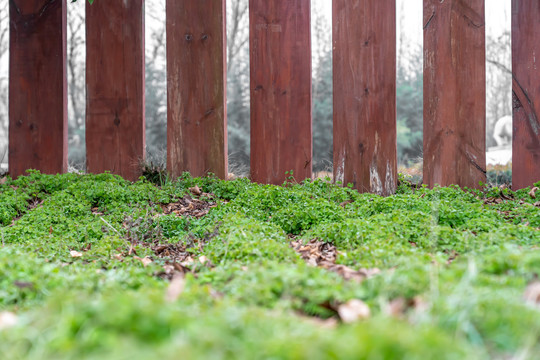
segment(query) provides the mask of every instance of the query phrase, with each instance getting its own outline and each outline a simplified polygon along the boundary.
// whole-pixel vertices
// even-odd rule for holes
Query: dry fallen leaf
[[[190,256],[188,256],[184,261],[180,263],[181,265],[186,267],[192,265],[194,263],[194,259]]]
[[[0,331],[15,326],[17,323],[17,316],[13,313],[9,312],[5,311],[7,312],[0,312]]]
[[[346,303],[338,306],[337,311],[341,319],[345,323],[351,323],[356,322],[360,320],[369,318],[371,314],[369,308],[363,301],[356,299],[352,299]]]
[[[198,186],[196,185],[193,187],[189,188],[190,192],[191,192],[195,195],[201,195],[202,193],[202,192]]]
[[[153,262],[152,259],[147,256],[143,258],[137,257],[139,256],[134,256],[134,259],[141,261],[141,262],[143,265],[145,267],[152,263]]]
[[[17,287],[21,289],[30,289],[34,288],[34,283],[26,281],[21,281],[17,280],[12,283]]]
[[[166,301],[171,302],[176,301],[182,293],[184,289],[185,285],[185,279],[183,274],[181,273],[176,273],[173,277],[170,283],[165,296]]]
[[[299,315],[299,317],[300,317],[307,322],[320,327],[324,329],[335,329],[339,324],[337,319],[333,318],[323,319],[315,317],[310,317]]]
[[[536,187],[533,187],[529,193],[529,196],[534,199],[536,199],[536,191],[540,188]]]
[[[208,263],[208,259],[203,255],[204,256],[200,256],[198,260],[199,260],[200,263],[204,265],[207,261]]]
[[[0,179],[0,184],[5,184],[7,181],[7,177],[4,177]]]
[[[388,303],[387,307],[385,308],[385,312],[389,315],[393,317],[399,318],[402,317],[407,309],[408,305],[406,299],[402,297],[397,297],[399,298],[394,299]]]
[[[74,250],[70,251],[71,258],[72,257],[81,257],[84,255],[82,254],[83,253]]]
[[[174,266],[169,264],[167,264],[163,266],[164,273],[167,275],[169,275],[173,273],[174,271]]]
[[[540,281],[535,281],[531,283],[530,283],[525,290],[523,297],[524,297],[525,302],[529,304],[537,307],[540,308]]]
[[[413,306],[415,312],[419,314],[420,313],[424,313],[428,311],[430,307],[430,305],[426,300],[419,296],[417,296],[413,298],[412,306]]]

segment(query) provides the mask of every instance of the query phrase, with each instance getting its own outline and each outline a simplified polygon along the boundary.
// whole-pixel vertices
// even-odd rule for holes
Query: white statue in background
[[[512,141],[512,116],[504,116],[496,121],[493,132],[493,137],[497,144],[497,146],[501,146],[510,145]]]

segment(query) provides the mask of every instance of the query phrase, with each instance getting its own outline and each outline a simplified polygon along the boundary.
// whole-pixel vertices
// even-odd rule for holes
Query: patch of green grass
[[[0,330],[0,353],[7,359],[178,358],[265,359],[269,358],[418,359],[484,359],[520,356],[531,359],[540,351],[540,309],[524,300],[524,291],[540,275],[540,209],[526,189],[515,192],[505,189],[463,190],[456,187],[428,189],[401,182],[397,195],[385,198],[371,194],[364,194],[320,180],[274,186],[254,184],[245,179],[224,182],[215,177],[193,178],[186,173],[174,181],[163,177],[131,183],[113,175],[44,175],[34,171],[15,180],[7,178],[0,185],[0,312],[13,312],[18,318],[16,326]],[[346,280],[336,272],[307,264],[289,243],[294,239],[306,242],[314,239],[333,244],[337,250],[337,262],[351,270],[379,268],[381,272],[362,281]],[[200,200],[210,199],[217,204],[204,216],[163,214],[162,206],[195,195],[190,188],[197,186],[201,191]],[[339,307],[353,299],[361,300],[370,308],[370,317],[351,324],[340,323]],[[166,300],[174,262],[177,270],[189,271],[174,301]],[[161,252],[156,249],[168,249],[177,253]]]

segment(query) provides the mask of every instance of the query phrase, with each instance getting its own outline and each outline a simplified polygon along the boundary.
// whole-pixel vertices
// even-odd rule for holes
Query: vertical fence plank
[[[512,183],[514,189],[524,188],[540,180],[540,85],[540,2],[531,0],[512,0],[512,55],[513,77],[513,130]]]
[[[250,20],[250,78],[251,110],[251,176],[253,181],[262,183],[281,184],[286,178],[285,172],[292,170],[295,178],[299,180],[311,178],[312,166],[312,130],[311,117],[312,113],[310,11],[310,0],[269,1],[265,0],[249,0]]]
[[[110,171],[131,180],[137,179],[141,173],[139,163],[144,158],[145,144],[144,91],[144,0],[120,1],[109,1],[95,1],[92,5],[86,4],[87,67],[86,71],[87,91],[86,128],[87,171],[91,173]]]
[[[334,170],[335,180],[345,184],[352,183],[355,188],[362,192],[371,192],[389,196],[395,192],[397,185],[396,111],[396,0],[363,0],[354,2],[347,0],[333,0],[333,36],[334,146]]]
[[[185,171],[189,171],[193,176],[202,176],[212,172],[222,179],[227,177],[226,91],[225,0],[167,0],[167,76],[168,88],[167,165],[169,173],[175,178]]]
[[[424,170],[424,183],[431,187],[437,184],[444,186],[454,184],[475,188],[479,187],[479,182],[486,180],[485,129],[485,28],[484,0],[449,0],[445,1],[433,0],[424,0]]]
[[[9,0],[10,18],[9,119],[9,173],[14,177],[21,175],[28,169],[37,169],[45,173],[61,173],[67,171],[67,89],[66,66],[66,0]]]

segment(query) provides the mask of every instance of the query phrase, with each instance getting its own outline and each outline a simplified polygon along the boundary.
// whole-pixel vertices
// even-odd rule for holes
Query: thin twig
[[[107,225],[107,226],[113,230],[120,236],[122,236],[119,231],[115,228],[108,222],[102,217],[99,218]]]
[[[102,217],[99,218],[107,225],[107,226],[118,234],[120,238],[124,240],[127,246],[128,245],[129,246],[128,255],[130,255],[133,253],[135,253],[136,254],[134,250],[134,245],[132,241],[128,241],[121,233],[108,222]]]

